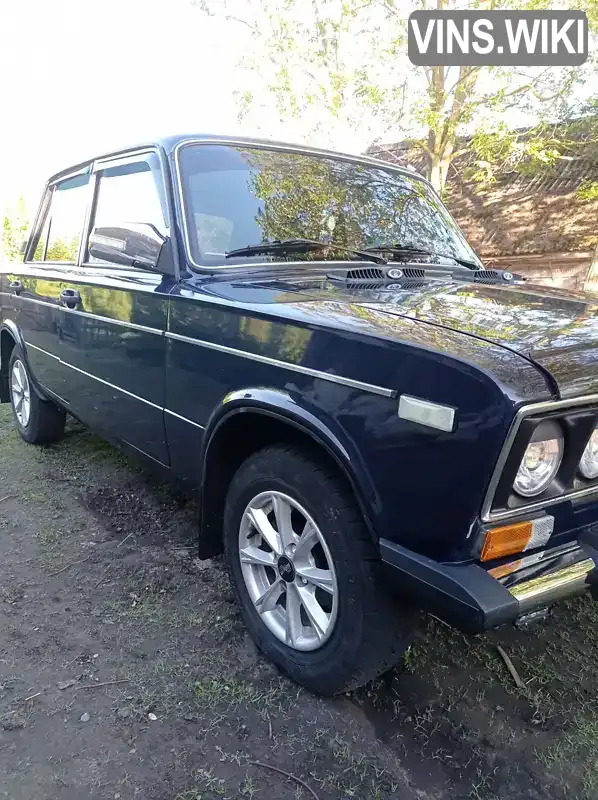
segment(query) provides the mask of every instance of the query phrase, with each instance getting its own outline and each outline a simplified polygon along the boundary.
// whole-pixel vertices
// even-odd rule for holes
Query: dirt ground
[[[78,800],[85,798],[160,800],[292,800],[500,798],[591,798],[598,794],[598,612],[588,597],[571,602],[528,632],[507,629],[481,637],[466,637],[429,618],[402,666],[360,691],[332,700],[318,699],[289,682],[259,656],[242,626],[221,561],[198,562],[194,552],[196,509],[194,499],[164,485],[77,424],[71,423],[63,443],[39,449],[20,441],[7,406],[1,406],[0,419],[0,796],[14,800]],[[495,650],[498,643],[508,652],[526,685],[519,690]],[[275,767],[304,781],[308,788],[268,767]]]

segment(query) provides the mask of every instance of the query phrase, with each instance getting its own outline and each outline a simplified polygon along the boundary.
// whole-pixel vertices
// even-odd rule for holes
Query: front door
[[[86,241],[82,249],[81,265],[63,289],[63,305],[58,330],[58,355],[69,371],[67,391],[71,409],[80,419],[109,437],[120,439],[164,464],[169,464],[163,417],[165,382],[165,338],[168,310],[168,295],[176,282],[172,274],[161,274],[153,270],[116,264],[90,255]],[[165,235],[169,234],[159,159],[154,151],[98,163],[94,169],[94,199],[89,230],[125,223],[150,224]]]

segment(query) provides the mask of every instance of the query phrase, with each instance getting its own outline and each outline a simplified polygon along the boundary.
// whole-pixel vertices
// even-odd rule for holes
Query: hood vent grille
[[[405,266],[397,267],[393,265],[385,268],[373,267],[364,267],[334,270],[327,275],[328,280],[352,289],[374,289],[389,286],[393,288],[416,288],[424,285],[431,281],[449,282],[454,281],[462,281],[490,285],[510,285],[523,282],[523,278],[507,271],[495,270],[475,270],[465,267],[457,266],[449,268],[443,266],[439,268],[430,267]]]
[[[491,284],[502,283],[512,283],[515,277],[512,273],[498,270],[479,270],[474,273],[473,277],[473,281],[477,283]]]
[[[426,276],[426,270],[422,268],[407,267],[403,268],[400,268],[405,278],[419,280],[425,280]]]
[[[361,268],[357,269],[351,269],[347,271],[345,278],[348,281],[384,281],[386,278],[386,274],[384,270],[376,268]]]
[[[356,282],[352,281],[348,281],[345,285],[346,290],[353,290],[357,289],[362,290],[374,290],[384,288],[387,284],[381,281],[377,282],[372,282],[360,281]]]

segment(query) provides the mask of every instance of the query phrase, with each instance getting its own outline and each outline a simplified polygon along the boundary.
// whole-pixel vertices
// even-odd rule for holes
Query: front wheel
[[[19,347],[15,345],[9,363],[9,380],[11,404],[14,418],[17,428],[22,438],[29,443],[42,444],[54,442],[61,438],[64,433],[66,416],[64,410],[60,409],[51,402],[46,400],[42,400],[33,388],[25,359]]]
[[[232,580],[247,626],[259,648],[292,678],[314,692],[329,695],[355,688],[397,663],[409,645],[418,615],[396,603],[382,585],[376,549],[350,490],[331,467],[299,448],[279,445],[255,453],[242,464],[229,487],[225,513],[225,551]]]

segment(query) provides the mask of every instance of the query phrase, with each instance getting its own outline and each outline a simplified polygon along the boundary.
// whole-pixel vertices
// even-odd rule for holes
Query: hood
[[[285,296],[296,301],[299,293],[303,300],[313,300],[341,302],[432,324],[482,339],[512,350],[535,364],[550,377],[560,396],[566,398],[598,393],[598,296],[527,283],[515,285],[498,285],[449,280],[425,280],[411,286],[407,283],[375,289],[371,288],[345,289],[318,276],[289,276],[276,281],[279,290],[284,290],[276,296],[279,301]]]
[[[363,304],[385,312],[420,320],[481,338],[508,348],[533,361],[552,376],[561,397],[565,398],[598,392],[598,297],[531,284],[512,286],[447,283],[442,285],[427,286],[414,292],[405,291],[380,293],[388,296],[364,300]]]
[[[535,364],[549,377],[561,398],[567,398],[598,393],[598,296],[527,283],[515,285],[499,285],[450,280],[428,280],[376,288],[346,289],[341,284],[328,282],[323,274],[277,270],[276,278],[265,279],[263,274],[252,279],[246,272],[241,281],[219,281],[210,287],[210,291],[221,296],[235,295],[237,301],[295,304],[319,301],[327,308],[363,308],[386,314],[420,321],[481,339],[511,350]]]

